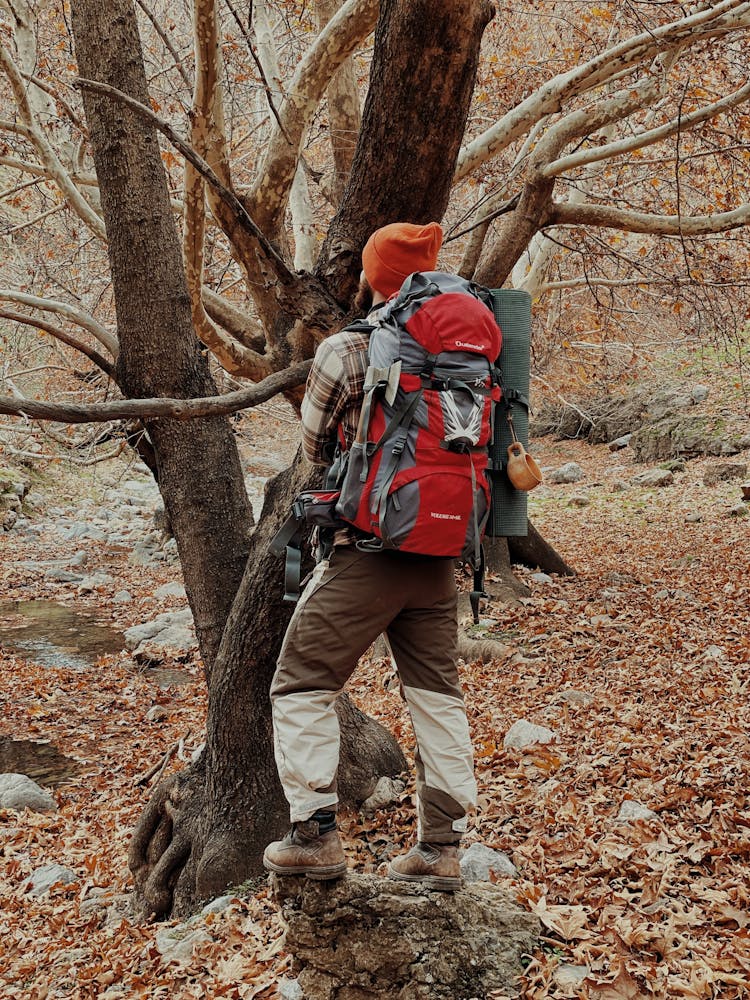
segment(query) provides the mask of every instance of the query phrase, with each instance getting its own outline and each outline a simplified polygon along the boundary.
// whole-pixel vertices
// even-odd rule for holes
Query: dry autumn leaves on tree
[[[0,962],[0,997],[28,1000],[140,997],[375,998],[745,998],[750,996],[750,746],[748,601],[750,234],[750,2],[399,0],[0,0]],[[289,827],[274,757],[269,688],[293,606],[284,600],[284,562],[269,549],[297,494],[321,482],[300,452],[300,408],[315,349],[354,320],[363,249],[372,233],[394,222],[443,227],[437,269],[523,298],[531,307],[529,448],[544,478],[524,499],[524,532],[487,538],[486,596],[476,626],[469,612],[470,572],[459,567],[459,674],[473,746],[479,800],[460,847],[463,888],[453,894],[385,879],[387,864],[413,843],[419,757],[390,647],[379,638],[335,703],[341,726],[339,823],[349,874],[335,881],[266,877],[262,851]]]

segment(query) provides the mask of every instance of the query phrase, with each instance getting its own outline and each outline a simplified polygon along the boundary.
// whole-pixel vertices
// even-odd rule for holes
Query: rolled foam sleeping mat
[[[502,333],[502,345],[499,362],[505,390],[515,390],[528,401],[530,385],[531,298],[527,292],[511,289],[492,289],[494,314]],[[502,401],[496,410],[494,438],[490,450],[490,476],[492,495],[492,505],[486,531],[487,535],[507,537],[527,536],[528,531],[528,493],[513,488],[506,471],[508,446],[513,442],[506,416],[505,406]],[[513,424],[517,438],[526,448],[528,444],[529,411],[521,402],[514,402],[512,409]]]

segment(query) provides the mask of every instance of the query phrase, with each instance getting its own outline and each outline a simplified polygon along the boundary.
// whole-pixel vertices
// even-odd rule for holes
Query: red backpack
[[[295,601],[299,595],[302,532],[307,525],[330,530],[350,524],[364,532],[356,547],[368,550],[393,549],[409,553],[455,558],[471,564],[475,572],[471,601],[476,621],[482,589],[483,561],[481,542],[490,509],[490,492],[486,475],[496,405],[501,396],[500,373],[496,367],[502,338],[492,310],[490,291],[459,277],[440,272],[410,274],[395,297],[381,309],[375,325],[362,320],[356,328],[370,331],[367,370],[357,436],[348,451],[342,442],[327,479],[329,489],[305,491],[296,498],[292,512],[271,543],[271,552],[286,556],[285,601]]]
[[[389,548],[426,555],[460,558],[478,568],[481,558],[480,543],[489,512],[490,497],[486,474],[495,406],[501,395],[495,363],[500,353],[501,333],[492,313],[490,292],[461,278],[440,272],[412,273],[382,312],[370,336],[364,396],[357,437],[345,456],[345,470],[335,514],[374,538],[358,543],[363,548]]]

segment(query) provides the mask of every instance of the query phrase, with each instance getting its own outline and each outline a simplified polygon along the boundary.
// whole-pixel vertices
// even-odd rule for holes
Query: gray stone
[[[623,449],[629,446],[632,436],[632,432],[617,438],[609,443],[608,447],[611,452],[615,452]]]
[[[77,882],[77,875],[70,869],[56,863],[45,865],[34,871],[25,884],[29,896],[36,897],[44,895],[55,885],[60,883],[69,884]]]
[[[548,482],[556,484],[571,484],[580,481],[584,476],[584,470],[577,462],[569,462],[550,472],[547,478]]]
[[[11,531],[16,524],[19,518],[15,510],[7,510],[5,511],[0,511],[3,531]]]
[[[694,403],[698,404],[704,401],[708,398],[710,391],[708,387],[703,385],[697,384],[691,389],[691,397]]]
[[[640,802],[630,799],[626,799],[622,803],[617,816],[617,821],[659,821],[658,815]]]
[[[298,980],[283,979],[278,983],[278,988],[280,1000],[305,1000],[304,994]]]
[[[159,599],[170,597],[186,598],[186,593],[184,585],[178,582],[171,582],[160,586],[154,591],[154,596]]]
[[[570,506],[582,508],[590,505],[591,499],[589,495],[581,493],[575,493],[569,498],[568,505]]]
[[[505,748],[523,749],[536,744],[547,744],[556,740],[556,734],[547,727],[536,725],[524,719],[516,721],[507,732],[503,742]]]
[[[0,774],[0,808],[7,809],[22,810],[27,808],[35,812],[52,812],[57,810],[57,804],[53,796],[25,774],[13,773]]]
[[[473,883],[454,893],[431,891],[422,886],[400,883],[375,876],[352,874],[334,882],[318,882],[308,879],[271,877],[271,890],[281,909],[286,929],[284,949],[295,957],[299,985],[306,1000],[395,1000],[455,1000],[486,996],[493,990],[516,994],[522,967],[522,956],[533,951],[541,928],[537,917],[520,907],[510,892],[490,883]]]
[[[151,564],[154,560],[156,551],[156,545],[147,538],[136,543],[133,549],[128,556],[128,562],[134,565],[147,566]]]
[[[687,514],[685,518],[686,523],[699,523],[703,521],[703,515],[699,512],[692,512]]]
[[[145,718],[147,722],[160,722],[166,720],[168,716],[167,711],[162,706],[154,705],[147,712]]]
[[[45,571],[44,575],[46,579],[56,582],[80,582],[83,578],[81,574],[74,573],[64,570],[55,568]]]
[[[397,800],[406,787],[402,781],[386,776],[381,776],[371,794],[361,805],[361,811],[366,814],[371,814]]]
[[[180,611],[168,612],[160,615],[152,621],[127,629],[124,634],[127,649],[142,653],[146,647],[153,649],[171,649],[185,652],[197,645],[192,627],[192,614],[188,608]]]
[[[215,914],[223,912],[231,905],[235,897],[228,895],[223,895],[212,900],[203,907],[201,911],[202,915]]]
[[[131,594],[126,590],[123,590],[116,592],[112,599],[113,603],[121,604],[130,603],[133,599]]]
[[[101,587],[105,587],[111,585],[114,581],[113,577],[105,573],[95,573],[81,580],[78,586],[78,591],[82,593],[94,591]]]
[[[85,565],[88,560],[88,553],[84,550],[78,550],[70,561],[68,565],[73,568],[79,568]]]
[[[483,844],[474,843],[463,852],[460,859],[461,873],[465,882],[490,882],[490,872],[516,877],[519,873],[508,856]]]
[[[648,488],[659,488],[674,484],[674,474],[668,470],[662,469],[649,469],[635,475],[632,479],[633,485]]]
[[[542,572],[531,573],[531,578],[535,583],[540,584],[547,585],[554,583],[554,579],[547,574]],[[494,624],[493,619],[490,623]]]
[[[616,479],[611,488],[613,493],[619,493],[628,491],[630,488],[629,484],[623,479]]]
[[[156,948],[168,963],[174,963],[178,965],[188,964],[192,959],[195,948],[212,941],[212,937],[206,929],[199,927],[193,927],[188,923],[158,930],[155,939]]]
[[[748,466],[746,463],[718,463],[708,468],[705,473],[703,479],[704,485],[708,486],[712,486],[722,482],[739,479],[743,479],[747,476]]]

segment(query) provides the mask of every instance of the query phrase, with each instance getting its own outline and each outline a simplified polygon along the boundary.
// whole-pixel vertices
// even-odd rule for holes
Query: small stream
[[[121,651],[125,644],[123,634],[110,626],[100,624],[95,614],[82,611],[48,600],[35,600],[19,602],[0,601],[0,646],[44,666],[73,668],[82,671],[92,665],[99,655]]]

